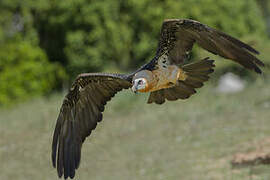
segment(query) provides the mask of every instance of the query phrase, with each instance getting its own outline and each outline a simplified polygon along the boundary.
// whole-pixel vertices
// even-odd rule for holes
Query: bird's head
[[[143,92],[147,89],[148,85],[147,80],[144,78],[137,78],[139,79],[135,79],[133,82],[132,91],[136,93],[137,91],[142,92]]]
[[[134,75],[132,82],[132,91],[136,93],[137,92],[147,92],[149,90],[151,83],[153,79],[153,77],[152,72],[147,70],[142,70],[144,71],[140,71]]]

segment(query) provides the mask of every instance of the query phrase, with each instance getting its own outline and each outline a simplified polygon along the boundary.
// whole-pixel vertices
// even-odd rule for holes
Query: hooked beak
[[[132,90],[136,95],[138,88],[137,90],[137,86],[135,84],[132,86]]]

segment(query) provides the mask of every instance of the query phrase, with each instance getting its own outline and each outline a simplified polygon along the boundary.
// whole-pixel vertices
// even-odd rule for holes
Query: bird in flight
[[[88,137],[102,119],[102,113],[106,104],[115,94],[123,89],[131,88],[132,92],[150,93],[147,103],[163,104],[166,100],[170,101],[174,101],[178,99],[186,99],[197,92],[194,90],[203,86],[203,83],[209,79],[208,75],[214,71],[214,61],[208,58],[192,63],[187,63],[189,53],[195,43],[206,50],[214,54],[236,62],[246,68],[254,71],[258,73],[262,73],[259,67],[265,65],[255,55],[260,54],[254,48],[229,35],[196,21],[187,19],[169,19],[164,21],[161,28],[160,37],[157,50],[154,58],[148,63],[144,65],[131,74],[90,73],[80,74],[73,83],[63,101],[54,131],[52,146],[52,160],[53,166],[57,168],[59,179],[64,175],[65,179],[75,177],[75,170],[79,167],[81,156],[81,151],[82,145],[86,137]]]

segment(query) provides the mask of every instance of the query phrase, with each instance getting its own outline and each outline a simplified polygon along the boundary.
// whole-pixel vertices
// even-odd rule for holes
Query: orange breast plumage
[[[165,68],[161,67],[153,71],[152,71],[154,79],[154,83],[150,82],[149,88],[144,92],[149,92],[156,91],[162,89],[174,87],[178,80],[185,80],[187,76],[188,75],[185,75],[184,71],[175,65],[169,65],[169,66]]]

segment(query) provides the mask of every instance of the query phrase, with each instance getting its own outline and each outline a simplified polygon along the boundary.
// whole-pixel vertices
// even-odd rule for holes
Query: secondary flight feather
[[[54,132],[52,146],[52,158],[53,166],[57,168],[58,176],[66,178],[74,178],[76,169],[78,169],[81,158],[81,151],[82,145],[86,137],[88,137],[102,119],[102,113],[107,102],[117,93],[123,89],[131,88],[133,92],[150,93],[147,103],[152,103],[163,104],[166,100],[170,101],[174,101],[178,99],[186,99],[197,92],[195,89],[203,86],[203,83],[209,79],[209,74],[214,71],[214,61],[208,58],[192,63],[187,63],[189,53],[195,43],[207,51],[238,63],[247,69],[252,70],[258,73],[263,73],[259,67],[265,65],[255,55],[260,53],[250,46],[233,37],[194,20],[169,19],[164,21],[161,29],[159,42],[155,57],[151,61],[130,74],[89,73],[81,74],[75,80],[64,99],[57,120]]]

